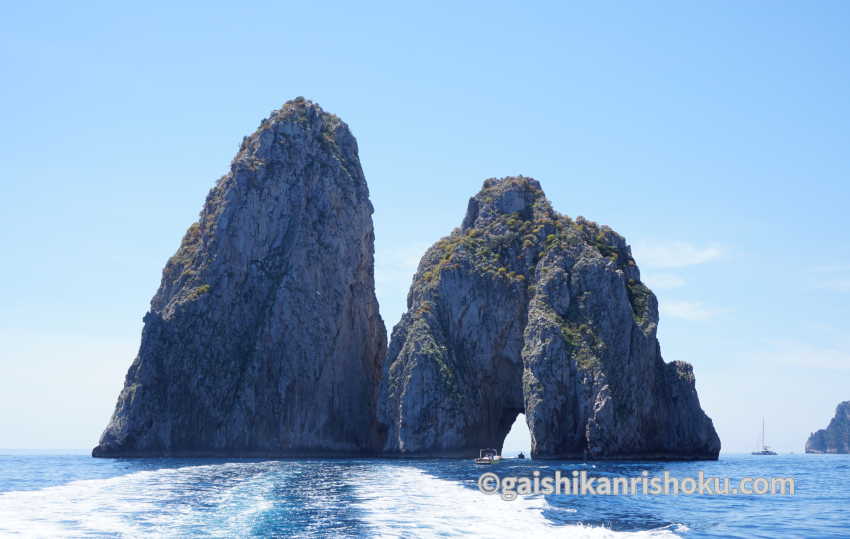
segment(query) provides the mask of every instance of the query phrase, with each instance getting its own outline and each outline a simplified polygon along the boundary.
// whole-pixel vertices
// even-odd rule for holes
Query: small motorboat
[[[489,448],[491,449],[481,449],[480,452],[479,457],[473,461],[477,464],[492,464],[501,460],[501,456],[498,455],[498,451],[495,449]]]
[[[519,459],[524,459],[526,458],[524,454],[525,453],[520,452],[517,456],[516,458]]]

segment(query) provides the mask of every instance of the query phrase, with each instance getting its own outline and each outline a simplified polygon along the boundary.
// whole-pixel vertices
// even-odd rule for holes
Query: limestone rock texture
[[[700,408],[692,367],[683,361],[663,362],[656,334],[658,311],[656,297],[640,280],[640,273],[625,239],[609,228],[579,217],[574,220],[554,211],[537,181],[523,176],[486,180],[481,191],[470,200],[462,226],[429,248],[420,263],[408,295],[408,310],[393,330],[381,384],[378,413],[385,453],[395,455],[468,457],[487,447],[500,447],[518,413],[525,412],[535,458],[594,459],[717,459],[721,444],[710,419]]]
[[[841,403],[837,406],[835,415],[826,429],[822,429],[812,433],[806,443],[805,448],[806,453],[821,453],[844,454],[850,453],[850,401],[846,401]]]
[[[189,227],[176,254],[165,265],[160,286],[145,316],[139,353],[129,369],[113,416],[92,455],[96,456],[235,456],[356,455],[375,452],[379,447],[375,417],[381,364],[386,352],[386,333],[374,292],[372,208],[356,142],[345,123],[308,100],[298,97],[264,119],[255,133],[245,138],[229,170],[209,192],[198,220]]]

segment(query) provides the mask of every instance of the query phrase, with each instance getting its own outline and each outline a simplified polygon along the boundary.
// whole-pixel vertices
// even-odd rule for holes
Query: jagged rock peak
[[[536,251],[541,252],[556,242],[584,242],[595,248],[600,255],[633,268],[630,272],[639,279],[639,274],[625,239],[606,225],[600,225],[579,215],[575,220],[554,210],[537,180],[520,175],[501,178],[491,178],[484,181],[482,189],[469,200],[468,209],[459,232],[474,233],[485,231],[500,234],[514,230],[525,233],[523,245],[530,248],[529,242],[536,244]]]
[[[640,281],[640,273],[624,238],[609,228],[580,217],[572,219],[553,210],[536,180],[520,176],[488,180],[470,202],[462,226],[432,246],[423,256],[408,295],[408,310],[394,329],[384,369],[379,410],[385,452],[402,454],[468,456],[482,447],[499,447],[518,413],[525,412],[532,439],[532,456],[556,458],[716,458],[721,445],[710,419],[700,410],[691,366],[683,362],[664,363],[656,337],[658,314],[656,296]]]
[[[551,217],[554,213],[545,197],[539,183],[533,179],[521,176],[514,177],[491,178],[484,181],[483,187],[479,193],[470,199],[462,227],[463,231],[471,228],[484,226],[503,215],[514,214],[523,219],[533,218],[536,212],[538,217],[545,215]]]
[[[298,97],[273,113],[243,142],[227,173],[211,188],[197,222],[189,227],[177,252],[167,263],[145,322],[139,354],[130,368],[114,414],[93,454],[98,456],[214,455],[261,456],[371,453],[378,445],[375,417],[376,395],[387,338],[374,293],[372,209],[354,138],[343,121],[309,101]]]
[[[834,416],[826,429],[822,429],[812,433],[807,442],[805,447],[806,453],[830,453],[845,454],[850,453],[850,401],[845,401],[838,405]]]
[[[353,141],[353,137],[350,132],[348,127],[338,116],[324,111],[319,104],[299,96],[294,99],[288,101],[279,109],[272,111],[269,117],[263,119],[255,132],[251,135],[243,138],[243,144],[236,158],[238,160],[242,151],[252,148],[256,150],[264,134],[270,130],[287,135],[309,135],[327,137],[331,143],[337,136],[342,136]]]
[[[657,317],[657,305],[652,294],[641,282],[640,273],[625,238],[606,225],[601,225],[582,216],[573,219],[554,210],[537,180],[520,175],[485,180],[481,190],[469,200],[468,208],[461,227],[439,241],[424,255],[410,294],[423,286],[433,286],[443,269],[459,267],[451,261],[459,259],[455,254],[469,254],[467,261],[482,271],[516,280],[527,286],[535,279],[541,257],[556,248],[568,250],[575,255],[611,263],[625,276],[636,317],[646,332],[654,335]],[[511,253],[504,253],[504,247],[510,247]]]

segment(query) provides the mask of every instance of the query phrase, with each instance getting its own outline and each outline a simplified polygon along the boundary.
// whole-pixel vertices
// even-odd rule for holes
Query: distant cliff
[[[534,457],[612,459],[716,459],[721,445],[711,421],[700,407],[691,366],[683,362],[664,363],[656,336],[658,317],[656,297],[644,284],[626,241],[611,229],[580,217],[574,220],[554,211],[537,181],[522,176],[487,180],[480,192],[471,199],[462,226],[432,246],[421,260],[408,296],[408,309],[394,329],[382,379],[379,414],[386,453],[401,455],[471,456],[483,447],[499,447],[519,412],[526,413]]]
[[[811,435],[806,443],[805,449],[807,453],[838,453],[845,454],[850,453],[850,401],[846,401],[841,403],[837,406],[835,415],[826,429],[819,430]]]
[[[176,254],[166,263],[160,286],[145,317],[140,350],[127,375],[114,415],[93,452],[94,456],[252,456],[355,454],[376,451],[379,445],[375,425],[376,394],[387,337],[374,292],[372,207],[355,140],[344,122],[301,97],[285,104],[245,139],[228,172],[210,191],[198,221],[189,227]]]

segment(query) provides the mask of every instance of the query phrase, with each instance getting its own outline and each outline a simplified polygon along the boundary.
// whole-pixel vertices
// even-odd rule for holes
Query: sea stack
[[[523,176],[487,180],[479,193],[470,199],[463,225],[428,249],[420,263],[408,295],[408,310],[393,330],[381,387],[379,418],[386,454],[469,457],[486,447],[499,448],[518,413],[525,412],[535,458],[642,459],[717,459],[721,444],[711,421],[700,407],[691,365],[680,361],[664,363],[656,335],[658,316],[656,297],[640,279],[640,272],[623,237],[609,228],[579,217],[574,220],[554,211],[537,181]]]
[[[355,140],[345,123],[306,99],[296,98],[262,121],[256,132],[245,138],[227,174],[210,190],[198,220],[189,227],[176,254],[166,263],[160,286],[144,319],[140,351],[130,367],[113,416],[92,455],[102,457],[137,456],[272,456],[372,454],[379,448],[375,419],[378,385],[387,339],[374,291],[372,207]]]
[[[850,453],[850,401],[846,401],[839,404],[836,409],[835,415],[826,429],[822,429],[812,433],[806,443],[805,449],[806,453],[822,453],[845,454]]]

